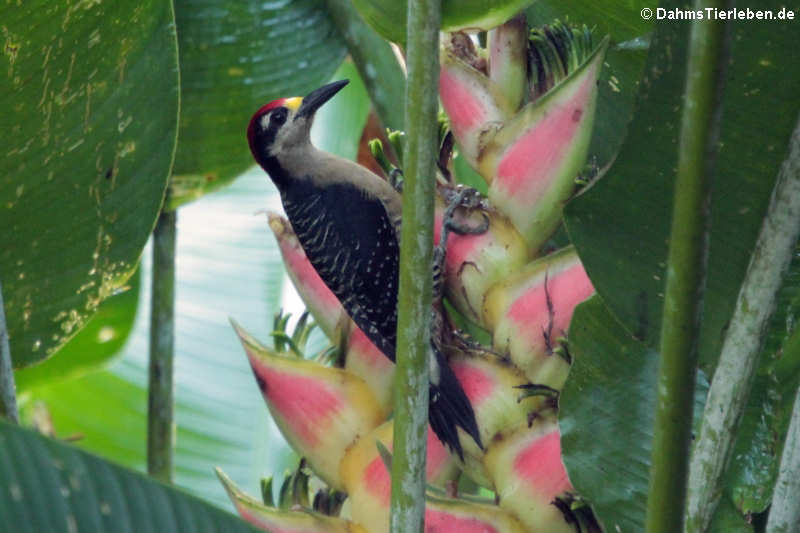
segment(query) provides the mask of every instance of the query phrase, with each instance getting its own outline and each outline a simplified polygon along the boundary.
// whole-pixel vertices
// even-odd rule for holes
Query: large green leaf
[[[138,268],[128,281],[127,285],[100,305],[97,312],[77,334],[52,357],[39,364],[17,370],[15,376],[18,394],[23,394],[35,386],[74,379],[81,375],[95,371],[118,353],[126,341],[133,327],[138,305],[140,284],[140,272]]]
[[[127,467],[144,471],[146,467],[145,445],[146,437],[147,398],[146,383],[137,383],[123,378],[108,370],[95,372],[67,382],[57,381],[50,385],[36,387],[21,397],[21,418],[26,425],[35,425],[44,431],[53,431],[58,438],[74,440],[77,446]],[[177,432],[180,438],[181,427],[177,427]]]
[[[671,21],[660,24],[654,39],[635,116],[626,141],[608,175],[566,206],[565,217],[568,231],[600,296],[629,331],[653,346],[658,341],[664,275],[679,130],[678,111],[682,106],[689,22]],[[732,49],[724,98],[719,147],[712,193],[710,251],[700,351],[701,360],[705,369],[712,369],[760,226],[778,169],[784,157],[789,136],[800,110],[800,62],[789,60],[787,54],[800,36],[798,25],[775,20],[769,23],[732,24]],[[761,7],[779,9],[779,2],[769,2]]]
[[[710,528],[710,533],[753,533],[760,530],[754,524],[753,516],[748,514],[742,514],[729,499],[723,498],[720,502],[713,518]]]
[[[658,353],[632,337],[610,314],[596,295],[576,309],[569,329],[569,347],[575,361],[560,398],[559,420],[565,464],[572,482],[580,494],[588,499],[607,531],[643,532],[648,487],[654,415],[657,398],[655,387],[658,370]],[[747,527],[743,517],[726,497],[718,520],[724,524],[717,527],[716,531],[734,531],[733,525]],[[696,413],[700,415],[708,386],[700,375],[695,397]],[[700,422],[697,415],[694,427]]]
[[[585,24],[594,30],[599,35],[610,35],[613,44],[629,41],[640,37],[651,31],[653,20],[641,18],[641,10],[645,7],[653,7],[653,3],[646,0],[604,0],[600,2],[591,0],[573,0],[567,3],[554,0],[538,0],[525,10],[528,17],[540,24],[548,23],[555,19],[567,19],[573,23]]]
[[[0,10],[4,54],[0,55],[0,128],[4,133],[3,156],[0,160],[0,264],[14,366],[27,366],[50,355],[76,333],[105,298],[131,274],[154,223],[162,199],[174,151],[178,110],[176,41],[171,3],[156,1],[83,2],[71,3],[42,1],[4,3]]]
[[[92,455],[4,422],[0,422],[0,482],[6,491],[0,501],[0,515],[5,530],[19,533],[129,532],[143,533],[148,532],[252,532],[257,530],[238,518],[181,491],[156,482],[142,475],[110,464]]]
[[[565,463],[570,479],[578,491],[588,499],[608,531],[642,532],[648,482],[653,416],[656,403],[654,389],[658,366],[658,354],[629,336],[607,312],[600,299],[596,296],[576,308],[569,328],[569,349],[574,358],[573,365],[559,401],[559,419]]]
[[[560,421],[565,465],[577,490],[590,501],[610,532],[618,525],[622,531],[642,531],[647,496],[657,379],[658,357],[654,350],[631,336],[611,315],[597,296],[576,309],[569,331],[569,348],[575,362],[560,399]],[[800,311],[800,256],[798,252],[788,275],[791,282],[781,290],[777,313],[772,319],[765,360],[760,370],[750,396],[725,484],[723,497],[716,518],[715,531],[751,530],[744,518],[766,510],[770,501],[795,392],[800,381],[800,329],[792,318]],[[697,430],[708,385],[701,376],[696,393],[695,426]]]
[[[284,274],[279,253],[264,216],[254,214],[263,207],[276,208],[279,201],[266,175],[260,169],[239,179],[229,187],[181,208],[178,213],[176,304],[175,408],[176,430],[175,482],[194,493],[229,509],[230,504],[212,469],[219,465],[251,493],[258,493],[259,477],[282,469],[291,454],[270,419],[238,339],[227,321],[232,316],[263,338],[268,338],[273,314],[277,311]],[[58,436],[82,435],[78,446],[131,467],[145,468],[147,399],[146,394],[149,314],[150,250],[148,246],[142,260],[142,289],[136,324],[120,359],[109,370],[64,383],[34,389],[30,397],[31,405],[44,401]]]
[[[461,29],[488,29],[499,25],[511,18],[517,13],[535,0],[443,0],[441,7],[441,28],[446,31],[455,31]],[[406,42],[407,22],[407,0],[353,0],[353,4],[367,23],[379,34],[390,41],[402,44]]]
[[[201,0],[177,0],[175,4],[180,52],[181,82],[181,111],[179,142],[171,184],[171,204],[175,206],[195,198],[230,181],[253,164],[245,139],[245,131],[250,117],[262,105],[278,97],[302,96],[328,80],[347,52],[329,16],[322,0],[283,0],[268,2],[257,0],[209,2]]]
[[[597,461],[616,464],[618,475],[609,476],[607,470],[601,487],[596,473],[575,484],[592,500],[614,494],[618,497],[647,476],[656,369],[633,364],[626,372],[608,360],[635,343],[641,353],[657,344],[662,302],[662,291],[678,134],[677,111],[682,106],[688,25],[672,21],[657,28],[631,132],[609,174],[566,207],[567,227],[599,294],[612,313],[594,308],[595,316],[585,309],[573,325],[579,340],[581,327],[596,334],[612,325],[611,314],[622,321],[611,339],[589,348],[587,337],[573,348],[577,364],[565,391],[563,416],[588,425],[583,429],[575,422],[571,433],[589,440],[565,440],[564,451],[570,474],[580,478],[580,447],[596,437],[602,424],[614,426],[617,436],[639,431],[648,449],[635,448],[627,460],[610,449]],[[779,62],[797,36],[787,24],[733,26],[732,61],[729,68],[713,197],[709,273],[700,349],[704,369],[712,371],[739,288],[800,103],[789,95],[799,88],[798,65]],[[762,512],[769,503],[793,390],[797,388],[800,351],[786,344],[796,330],[791,317],[797,313],[798,267],[796,260],[779,298],[779,310],[770,327],[770,337],[746,411],[726,485],[726,500],[741,513]],[[586,371],[586,359],[595,359],[592,365],[605,368],[595,378],[637,407],[633,412],[609,396],[578,400],[576,387],[594,373]],[[590,401],[595,418],[587,421],[577,411],[587,408]],[[606,324],[592,328],[592,321]]]

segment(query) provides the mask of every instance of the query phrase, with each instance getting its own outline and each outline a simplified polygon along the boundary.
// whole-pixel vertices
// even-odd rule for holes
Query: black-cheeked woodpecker
[[[304,97],[278,99],[260,108],[251,119],[247,132],[250,149],[255,159],[268,174],[279,190],[285,212],[308,258],[324,282],[338,298],[353,321],[389,359],[395,360],[399,266],[399,245],[401,217],[401,196],[391,184],[360,165],[317,149],[310,142],[310,131],[315,112],[348,83],[344,80],[327,84]],[[479,433],[472,407],[440,348],[436,332],[432,332],[430,363],[430,394],[429,419],[431,427],[440,440],[464,459],[457,431],[459,426],[481,446]],[[441,309],[434,309],[434,324],[441,323]]]

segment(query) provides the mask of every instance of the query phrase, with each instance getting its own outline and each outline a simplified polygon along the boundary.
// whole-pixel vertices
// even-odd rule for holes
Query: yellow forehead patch
[[[290,98],[287,98],[284,103],[284,106],[288,108],[293,111],[297,111],[301,104],[303,99],[300,97],[294,97]]]

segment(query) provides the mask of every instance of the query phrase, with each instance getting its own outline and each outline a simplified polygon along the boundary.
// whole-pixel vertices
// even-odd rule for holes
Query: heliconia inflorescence
[[[488,331],[491,346],[481,346],[450,325],[442,348],[474,411],[483,449],[467,433],[459,432],[464,458],[451,454],[428,427],[426,532],[600,532],[589,509],[574,492],[562,461],[557,415],[558,393],[567,378],[571,361],[566,340],[573,310],[595,291],[572,246],[547,254],[542,251],[559,224],[563,205],[573,193],[586,161],[596,99],[596,82],[609,39],[595,43],[587,28],[558,23],[530,31],[522,14],[489,32],[486,51],[478,48],[471,36],[460,32],[442,38],[440,96],[461,155],[487,180],[489,196],[476,207],[459,207],[454,214],[459,227],[480,227],[482,231],[455,231],[449,236],[445,266],[445,296],[460,317],[452,321]],[[394,366],[353,322],[309,262],[288,221],[278,214],[269,214],[269,225],[277,239],[289,276],[311,315],[339,352],[332,366],[266,347],[234,324],[266,402],[285,438],[327,486],[348,495],[340,516],[326,516],[323,507],[308,504],[307,485],[299,505],[279,509],[246,496],[221,472],[220,477],[238,512],[248,521],[271,532],[344,532],[389,533],[390,467],[393,427],[391,416]],[[456,488],[460,474],[494,493],[495,500],[458,496]],[[454,186],[439,183],[434,238],[439,242],[443,216]],[[371,148],[388,174],[398,175],[376,140]]]
[[[484,460],[496,490],[501,506],[509,510],[521,519],[529,532],[574,533],[574,518],[567,514],[555,503],[558,497],[564,497],[572,488],[561,460],[559,432],[553,418],[545,417],[516,430],[510,430],[495,445],[488,449]]]
[[[227,475],[217,468],[217,474],[227,492],[237,511],[244,520],[271,533],[370,533],[366,529],[353,521],[304,510],[300,511],[284,510],[265,505],[242,492]]]
[[[390,471],[379,452],[377,442],[391,452],[393,436],[393,423],[388,421],[361,440],[349,450],[342,463],[341,472],[347,492],[352,502],[351,511],[352,518],[365,526],[371,531],[389,531],[389,509],[391,493]],[[429,484],[442,487],[458,477],[457,459],[448,452],[429,427],[427,436],[426,463],[426,473]]]
[[[525,265],[530,259],[529,249],[519,233],[506,217],[496,211],[481,213],[488,221],[488,227],[485,232],[478,234],[451,234],[448,239],[448,245],[445,266],[446,282],[450,301],[470,320],[483,326],[482,308],[485,294],[492,285],[507,277],[508,273],[516,271]],[[441,196],[437,197],[434,225],[434,243],[438,244],[441,233],[442,218],[445,210],[445,203]],[[473,226],[480,224],[481,219],[476,212],[463,221]]]
[[[334,344],[346,347],[345,368],[368,383],[380,404],[387,412],[391,409],[394,366],[352,321],[347,315],[336,297],[324,283],[311,265],[286,219],[271,212],[268,216],[270,226],[278,242],[287,272],[297,291],[316,322]]]
[[[594,289],[573,247],[567,247],[534,261],[495,285],[485,294],[483,310],[483,322],[493,334],[493,348],[509,355],[516,366],[524,372],[530,382],[558,389],[562,387],[569,369],[569,355],[560,348],[558,339],[565,336],[575,307],[594,293]]]
[[[454,34],[443,42],[441,57],[440,96],[461,151],[489,184],[488,196],[492,206],[509,218],[533,251],[538,251],[559,224],[563,205],[575,190],[575,179],[585,164],[593,122],[597,91],[596,84],[608,41],[607,37],[593,48],[591,33],[585,28],[572,28],[559,22],[532,32],[524,39],[524,24],[517,17],[489,33],[489,62],[466,34]],[[528,73],[527,79],[521,76],[522,71]]]
[[[343,370],[323,365],[286,354],[279,354],[257,342],[240,327],[233,324],[245,349],[256,380],[273,417],[283,434],[298,453],[305,457],[316,473],[332,487],[342,488],[339,472],[339,465],[345,452],[357,439],[379,425],[388,415],[377,402],[371,388],[360,378]]]

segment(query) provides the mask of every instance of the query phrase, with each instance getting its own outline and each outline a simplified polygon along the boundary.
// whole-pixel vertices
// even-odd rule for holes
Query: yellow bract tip
[[[293,111],[297,111],[301,104],[303,99],[299,97],[286,98],[284,105]]]

